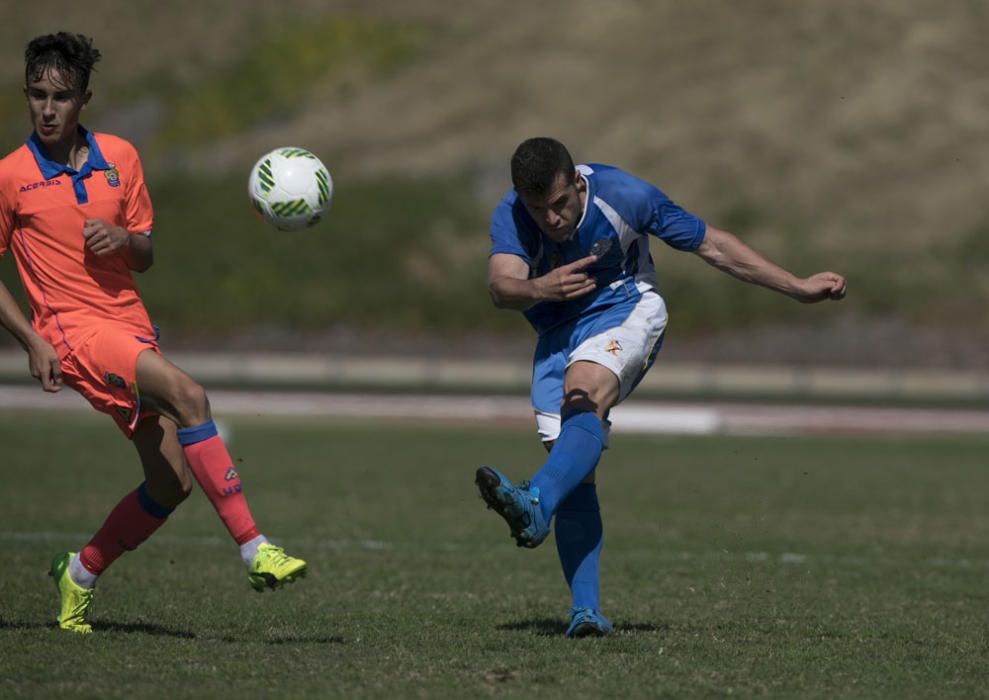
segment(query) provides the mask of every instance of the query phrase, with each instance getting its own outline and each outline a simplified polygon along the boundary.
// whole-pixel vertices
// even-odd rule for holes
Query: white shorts
[[[652,365],[660,348],[668,319],[665,304],[661,296],[648,288],[630,308],[623,306],[607,310],[595,318],[581,319],[541,339],[534,365],[533,402],[540,439],[545,442],[555,440],[559,435],[561,419],[559,410],[562,403],[565,370],[576,361],[589,361],[607,368],[618,378],[620,387],[618,403],[624,400],[635,388]],[[606,445],[609,423],[605,421]]]

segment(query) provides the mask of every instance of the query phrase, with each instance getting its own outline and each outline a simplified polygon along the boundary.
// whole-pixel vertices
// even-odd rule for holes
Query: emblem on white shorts
[[[605,351],[610,353],[614,356],[618,356],[616,355],[623,350],[618,340],[611,340],[604,349]]]

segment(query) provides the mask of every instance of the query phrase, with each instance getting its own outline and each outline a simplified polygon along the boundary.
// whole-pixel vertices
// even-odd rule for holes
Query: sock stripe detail
[[[212,418],[201,425],[178,429],[177,434],[179,441],[182,446],[187,446],[202,442],[219,434]]]
[[[170,509],[160,505],[149,496],[146,489],[146,482],[142,482],[137,489],[137,497],[138,503],[143,510],[153,517],[161,519],[165,519],[172,513],[174,509]]]

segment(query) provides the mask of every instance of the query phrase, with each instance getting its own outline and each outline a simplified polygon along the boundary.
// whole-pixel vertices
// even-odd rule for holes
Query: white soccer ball
[[[253,207],[264,221],[282,231],[295,231],[314,225],[323,217],[329,208],[333,194],[333,182],[328,170],[316,156],[306,149],[295,147],[282,147],[269,152],[260,158],[249,173],[248,191]]]

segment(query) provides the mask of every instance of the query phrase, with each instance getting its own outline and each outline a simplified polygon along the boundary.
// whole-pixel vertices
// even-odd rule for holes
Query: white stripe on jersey
[[[649,250],[649,241],[647,235],[636,231],[605,201],[600,196],[595,196],[593,202],[604,215],[616,232],[621,245],[626,265],[629,259],[632,246],[638,246],[638,265],[634,275],[635,283],[645,283],[651,288],[655,288],[655,269],[650,259]]]

